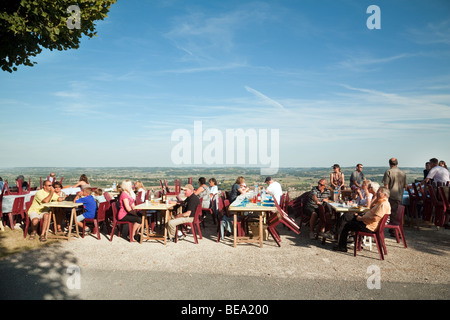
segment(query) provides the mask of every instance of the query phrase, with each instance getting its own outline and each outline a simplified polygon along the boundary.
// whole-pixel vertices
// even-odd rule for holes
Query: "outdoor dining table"
[[[70,216],[68,232],[67,236],[58,236],[55,231],[54,239],[55,238],[63,238],[69,240],[70,240],[71,236],[71,233],[73,224],[75,224],[76,232],[76,237],[79,238],[79,234],[78,225],[76,222],[76,208],[83,205],[82,203],[76,203],[69,201],[53,201],[48,203],[43,204],[44,207],[49,207],[53,218],[54,223],[56,223],[56,220],[54,210],[51,209],[54,208],[67,208],[71,209],[71,216]],[[50,224],[50,220],[47,226],[46,235],[47,236],[49,230]]]
[[[149,211],[165,211],[165,221],[166,225],[170,218],[170,211],[172,211],[176,205],[176,203],[162,203],[156,202],[152,203],[151,201],[147,201],[143,203],[136,206],[135,207],[136,210]],[[167,242],[167,226],[164,226],[164,234],[151,234],[147,219],[146,218],[146,214],[142,215],[142,219],[140,239],[140,244],[144,240],[163,240],[165,246]],[[144,238],[144,230],[147,226],[147,234]]]
[[[347,212],[362,213],[363,213],[369,210],[369,208],[363,206],[355,205],[345,205],[344,203],[330,202],[332,201],[328,202],[335,211],[340,214]]]
[[[259,204],[251,202],[247,202],[247,200],[252,198],[252,194],[248,194],[247,196],[239,196],[229,207],[228,211],[233,214],[233,247],[236,247],[238,243],[259,243],[260,248],[264,247],[263,246],[263,231],[264,219],[266,212],[274,212],[278,210],[273,202],[268,204],[264,203]],[[259,217],[259,239],[251,239],[245,236],[237,236],[237,215],[244,212],[250,212],[257,213]]]

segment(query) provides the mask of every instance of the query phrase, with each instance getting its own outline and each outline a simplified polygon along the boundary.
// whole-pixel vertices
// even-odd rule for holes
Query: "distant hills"
[[[252,187],[256,184],[260,185],[264,184],[265,176],[260,176],[260,168],[250,167],[194,167],[190,168],[182,167],[177,168],[171,167],[59,167],[55,168],[45,167],[18,167],[14,168],[0,168],[0,176],[10,184],[15,184],[15,178],[20,174],[24,176],[26,181],[31,180],[31,187],[40,186],[40,178],[45,180],[50,172],[55,172],[58,180],[63,176],[63,186],[76,185],[81,174],[87,174],[91,185],[101,188],[111,187],[114,181],[119,183],[127,178],[133,181],[140,180],[147,187],[159,188],[159,179],[168,181],[169,186],[173,186],[175,179],[181,179],[183,186],[191,176],[195,188],[198,184],[198,178],[203,177],[207,179],[213,177],[218,181],[220,190],[229,190],[238,176],[245,176],[247,186]],[[301,191],[308,190],[315,185],[320,178],[328,179],[333,169],[329,168],[312,167],[310,168],[280,168],[273,178],[282,184],[283,190]],[[368,180],[381,182],[384,172],[389,168],[385,167],[369,167],[365,166],[363,172]],[[401,168],[407,175],[408,183],[423,179],[423,168]],[[347,184],[354,167],[349,168],[342,168]]]

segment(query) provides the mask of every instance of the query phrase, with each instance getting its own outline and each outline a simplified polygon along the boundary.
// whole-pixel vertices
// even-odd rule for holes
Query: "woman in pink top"
[[[124,221],[133,222],[133,227],[130,231],[130,237],[134,237],[136,241],[139,241],[139,231],[141,227],[142,217],[138,215],[137,211],[135,209],[135,195],[132,189],[132,182],[129,180],[124,180],[121,185],[122,190],[123,190],[121,194],[119,199],[120,205],[120,209],[118,213],[118,220]]]

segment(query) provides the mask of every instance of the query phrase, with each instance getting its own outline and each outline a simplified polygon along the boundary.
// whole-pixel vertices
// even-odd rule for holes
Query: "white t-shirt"
[[[449,170],[444,167],[438,166],[434,166],[430,171],[427,176],[427,179],[434,179],[434,182],[438,182],[445,183],[448,181],[450,181],[450,177]]]
[[[283,193],[281,186],[278,182],[274,181],[267,187],[266,191],[271,194],[272,194],[275,199],[276,199],[279,205],[280,203],[281,197]]]

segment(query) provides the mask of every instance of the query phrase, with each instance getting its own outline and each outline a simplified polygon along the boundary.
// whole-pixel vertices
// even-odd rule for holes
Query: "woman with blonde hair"
[[[134,185],[135,187],[136,193],[139,194],[139,192],[143,192],[141,194],[141,201],[143,202],[145,201],[146,191],[146,190],[143,184],[140,180],[137,180]]]
[[[130,238],[133,237],[137,241],[139,241],[139,231],[141,227],[142,218],[135,209],[135,200],[136,196],[132,188],[132,182],[129,180],[124,180],[121,184],[122,192],[119,199],[120,207],[118,214],[118,220],[132,222],[134,227],[130,231]]]

